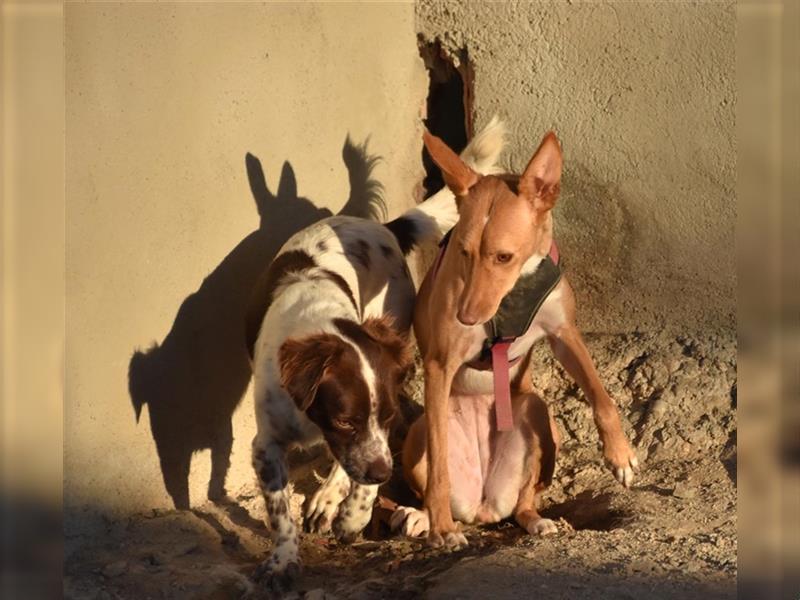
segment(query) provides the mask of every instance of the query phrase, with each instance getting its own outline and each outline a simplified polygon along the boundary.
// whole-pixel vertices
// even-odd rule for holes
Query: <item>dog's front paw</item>
[[[315,496],[309,504],[304,519],[304,530],[311,533],[324,534],[330,532],[333,521],[339,507],[339,503],[334,498],[318,497]]]
[[[466,537],[459,531],[446,531],[444,532],[430,531],[427,538],[427,546],[434,548],[442,548],[448,551],[456,551],[467,547],[468,543]]]
[[[361,510],[343,507],[333,522],[333,532],[338,542],[349,544],[354,542],[369,522],[371,515],[371,510]]]
[[[604,444],[604,457],[606,464],[616,479],[628,489],[634,480],[634,473],[639,468],[639,463],[635,453],[625,438],[621,440],[617,440],[613,442]]]
[[[400,530],[402,534],[408,537],[419,537],[428,533],[430,526],[430,522],[427,511],[417,509],[410,507],[399,506],[393,513],[390,519],[390,528],[394,531]]]
[[[342,469],[337,465],[324,483],[313,495],[307,504],[304,517],[304,529],[308,532],[322,534],[329,533],[335,516],[340,506],[350,490],[350,482]]]
[[[300,575],[302,570],[299,559],[295,558],[287,561],[282,561],[278,554],[274,553],[269,558],[261,563],[256,569],[253,575],[253,579],[263,588],[281,595],[285,594],[290,591]]]
[[[526,528],[529,534],[539,536],[549,535],[557,532],[557,526],[552,520],[544,518],[539,518],[528,524]]]

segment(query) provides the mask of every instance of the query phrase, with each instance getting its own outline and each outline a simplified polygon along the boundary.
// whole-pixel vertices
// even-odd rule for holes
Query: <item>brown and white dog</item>
[[[553,240],[552,210],[559,194],[562,165],[561,148],[554,133],[548,133],[521,176],[483,176],[473,170],[441,141],[426,132],[425,144],[457,200],[459,219],[435,268],[429,271],[418,293],[413,325],[423,358],[425,382],[425,414],[410,430],[403,452],[404,471],[409,484],[424,500],[423,511],[401,507],[392,517],[392,524],[411,536],[428,532],[429,545],[459,547],[468,543],[454,523],[453,516],[464,522],[493,522],[514,515],[519,525],[534,535],[555,532],[555,525],[537,513],[536,495],[551,481],[559,437],[544,401],[534,393],[527,372],[533,343],[546,336],[558,360],[581,387],[593,410],[605,458],[616,478],[629,487],[638,461],[623,432],[615,405],[604,389],[575,323],[575,297],[566,279],[562,276],[525,330],[508,348],[513,426],[508,432],[494,429],[495,400],[492,371],[475,367],[489,333],[488,324],[521,275],[533,273],[550,251]]]
[[[300,570],[297,527],[290,516],[286,454],[291,447],[327,443],[335,460],[331,473],[307,504],[305,515],[307,528],[320,534],[332,530],[339,540],[352,541],[368,523],[379,484],[387,480],[393,471],[387,431],[395,414],[397,389],[410,362],[408,339],[416,291],[404,255],[422,240],[437,240],[458,218],[452,193],[444,190],[387,225],[352,217],[331,217],[296,233],[281,249],[257,287],[247,318],[247,340],[253,367],[257,434],[253,442],[253,464],[264,496],[274,542],[272,556],[262,564],[257,575],[278,586],[288,583]],[[464,160],[479,172],[491,169],[502,146],[502,125],[494,120],[463,152]]]

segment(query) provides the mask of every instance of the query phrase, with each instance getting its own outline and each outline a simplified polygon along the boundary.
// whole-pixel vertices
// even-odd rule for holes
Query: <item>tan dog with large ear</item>
[[[551,211],[559,195],[563,156],[555,133],[548,133],[521,176],[483,176],[470,169],[443,141],[425,131],[424,143],[456,198],[460,218],[434,268],[427,275],[418,294],[413,324],[424,362],[425,388],[424,434],[409,436],[404,454],[411,464],[403,464],[410,484],[422,496],[430,524],[428,541],[432,545],[461,546],[467,542],[454,523],[452,507],[464,500],[452,495],[448,464],[459,459],[448,445],[448,432],[453,433],[454,417],[448,406],[451,393],[465,411],[463,397],[489,395],[490,413],[494,381],[491,368],[486,369],[486,344],[492,344],[492,321],[503,301],[522,276],[532,276],[549,255],[553,256],[553,228]],[[501,452],[494,440],[507,433],[534,436],[538,442],[525,441],[526,457],[515,457],[530,469],[529,476],[513,490],[513,503],[505,488],[495,506],[480,505],[476,513],[465,511],[479,521],[505,517],[512,510],[519,524],[534,534],[552,531],[536,511],[536,493],[548,483],[557,444],[557,433],[545,431],[548,421],[546,405],[534,394],[526,372],[533,343],[546,335],[558,360],[578,383],[592,407],[607,463],[618,480],[629,486],[638,461],[623,432],[615,405],[605,390],[575,324],[575,296],[564,276],[548,292],[535,316],[508,347],[509,374],[516,426],[511,432],[500,431],[498,436],[486,435],[486,447],[476,448],[477,456]],[[490,485],[490,466],[480,465],[484,485]],[[519,411],[538,405],[530,420]]]

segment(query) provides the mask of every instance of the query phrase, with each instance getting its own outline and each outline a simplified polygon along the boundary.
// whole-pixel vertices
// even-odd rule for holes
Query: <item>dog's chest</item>
[[[494,420],[494,398],[492,394],[470,395],[461,395],[457,394],[451,397],[451,417],[457,425],[456,430],[462,434],[453,435],[452,448],[449,452],[452,463],[457,470],[459,464],[465,467],[464,477],[481,486],[480,495],[483,495],[485,484],[493,467],[498,461],[515,459],[507,455],[509,449],[506,444],[501,444]],[[517,462],[522,463],[521,457]],[[468,459],[465,463],[462,458]]]
[[[562,290],[559,285],[548,296],[525,332],[520,336],[516,338],[509,348],[508,354],[511,365],[508,375],[512,381],[517,375],[521,361],[534,344],[549,333],[556,331],[563,323],[566,317],[562,305]],[[453,391],[462,394],[492,394],[494,390],[493,385],[494,380],[491,368],[485,369],[477,369],[464,364],[458,370],[453,382]],[[464,354],[470,359],[479,359],[483,351],[485,341],[491,333],[487,328],[474,328],[467,344],[469,350]]]

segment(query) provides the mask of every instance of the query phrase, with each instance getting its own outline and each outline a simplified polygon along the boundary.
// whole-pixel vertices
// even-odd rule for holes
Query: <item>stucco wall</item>
[[[729,3],[610,4],[502,4],[425,2],[418,4],[66,4],[66,366],[64,490],[66,506],[115,513],[170,505],[151,429],[151,414],[159,414],[170,469],[175,470],[180,443],[189,448],[232,419],[234,442],[227,488],[234,490],[252,480],[249,451],[253,430],[249,394],[238,404],[250,376],[240,339],[241,310],[253,278],[289,234],[312,220],[372,197],[376,188],[365,175],[370,156],[383,155],[372,175],[382,183],[388,217],[411,204],[422,175],[420,113],[427,91],[427,78],[417,50],[416,32],[451,49],[468,49],[475,73],[474,111],[477,128],[497,112],[508,121],[512,134],[506,161],[513,170],[522,169],[545,131],[554,127],[562,140],[566,161],[562,198],[557,211],[557,236],[580,301],[580,323],[585,331],[627,331],[668,327],[676,329],[731,328],[734,314],[734,9]],[[209,451],[194,455],[190,483],[192,504],[203,501],[209,476]],[[130,374],[142,417],[137,425],[129,388],[130,359],[136,349],[143,351]],[[357,148],[370,135],[368,156]]]
[[[66,200],[67,350],[65,420],[65,504],[70,509],[88,506],[107,513],[169,505],[150,428],[150,414],[158,410],[176,439],[191,444],[199,423],[225,423],[250,374],[241,346],[241,308],[253,278],[292,231],[318,217],[341,209],[350,195],[349,175],[355,180],[355,204],[376,190],[363,176],[366,164],[356,148],[370,136],[369,155],[383,155],[372,175],[383,184],[390,217],[414,202],[413,191],[421,177],[421,113],[427,87],[424,68],[416,53],[413,4],[358,5],[222,3],[128,4],[66,4]],[[228,488],[253,480],[248,447],[254,434],[248,395],[233,416],[235,437]],[[128,389],[129,362],[135,349],[147,350],[154,341],[160,344],[134,374],[138,397],[146,401],[138,426]],[[204,501],[209,472],[209,452],[194,457],[191,481],[192,503]],[[267,183],[259,181],[258,161],[251,160],[249,179],[244,158],[248,152],[259,160]],[[353,142],[346,167],[342,152],[348,135]]]
[[[474,69],[474,117],[478,128],[497,112],[507,120],[513,133],[506,164],[518,173],[526,164],[547,129],[557,130],[566,159],[561,199],[556,211],[556,234],[579,299],[579,322],[585,331],[626,331],[666,327],[677,331],[733,327],[735,308],[735,67],[735,3],[697,2],[478,3],[425,1],[417,6],[417,27],[427,40],[438,39],[452,52],[466,47]]]

